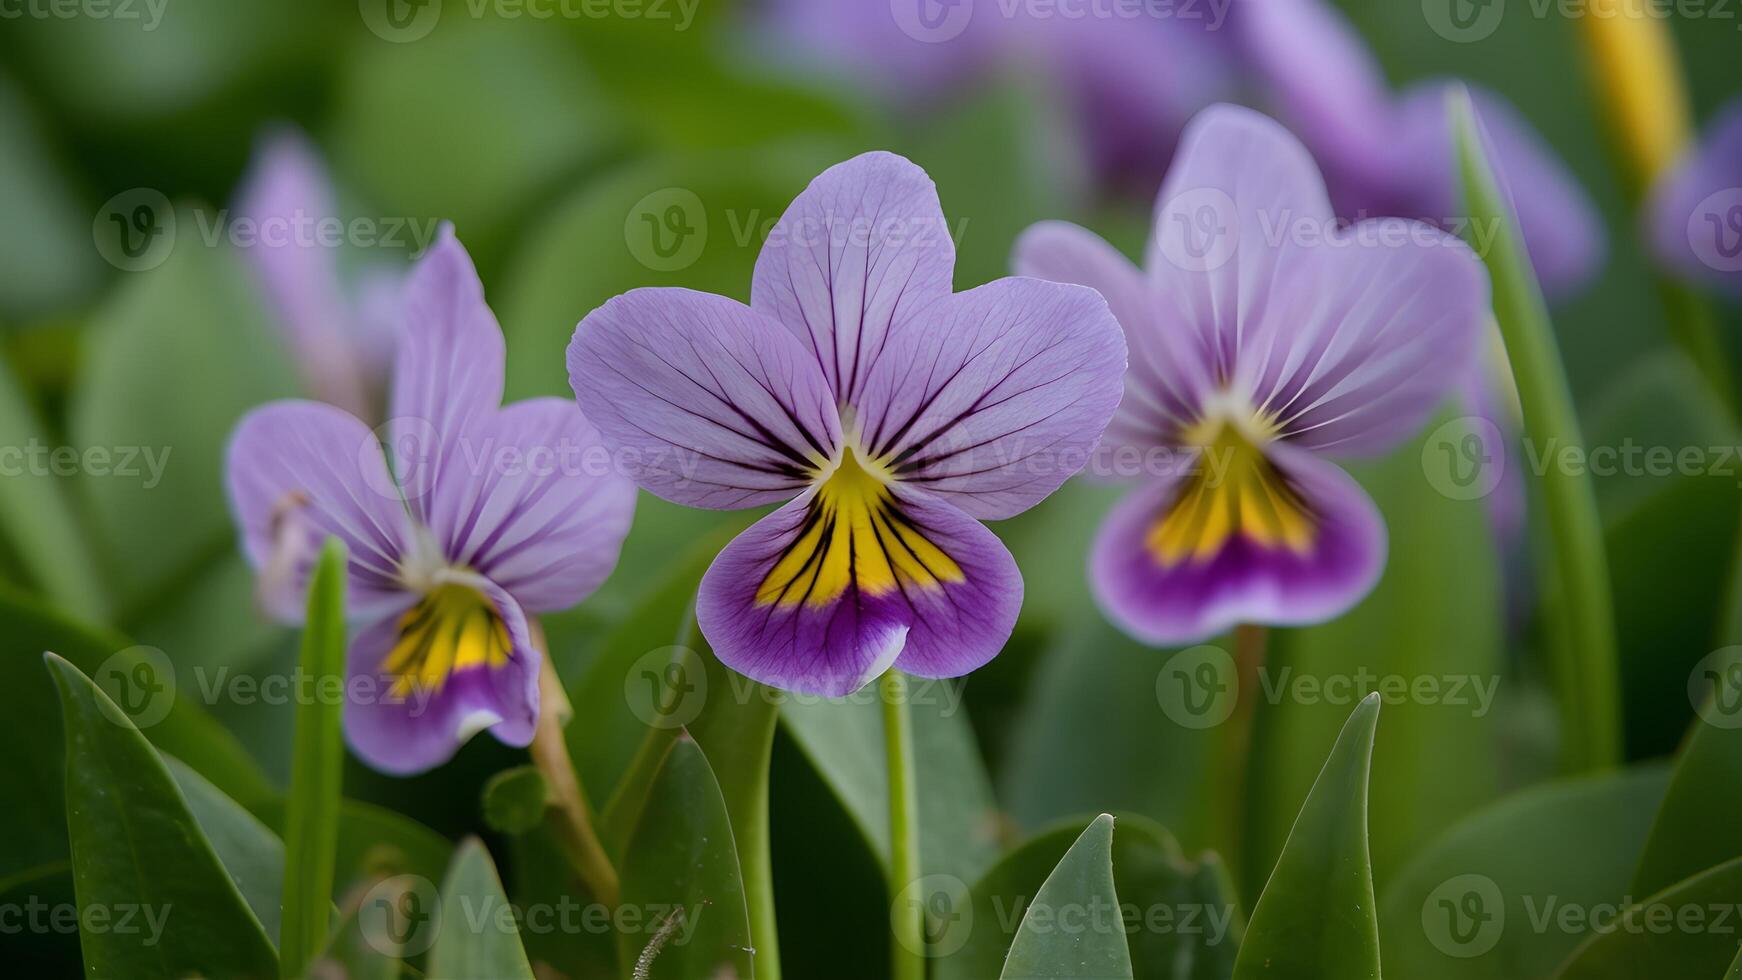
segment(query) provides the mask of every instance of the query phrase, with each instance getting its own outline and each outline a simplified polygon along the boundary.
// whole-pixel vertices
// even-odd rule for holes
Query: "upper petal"
[[[892,666],[920,676],[945,677],[968,673],[996,655],[1010,636],[1021,603],[1022,581],[1007,550],[989,530],[958,510],[928,494],[897,486],[861,493],[849,487],[824,487],[801,496],[761,520],[732,541],[709,568],[697,596],[697,621],[717,656],[730,668],[773,687],[833,697],[853,692]]]
[[[757,261],[752,284],[752,308],[786,325],[810,350],[839,403],[850,403],[883,349],[893,324],[950,291],[956,252],[932,181],[921,168],[894,153],[871,151],[824,171],[796,198],[770,232]]]
[[[1742,100],[1729,104],[1713,122],[1699,145],[1660,179],[1651,195],[1647,214],[1649,240],[1658,259],[1686,277],[1723,284],[1742,293]]]
[[[1118,404],[1126,359],[1124,336],[1100,294],[1089,288],[1029,278],[1004,278],[938,302],[894,332],[853,405],[860,444],[873,459],[884,462],[902,483],[929,490],[973,517],[999,520],[1029,509],[1084,466]]]
[[[619,471],[599,435],[572,399],[539,398],[510,405],[492,416],[461,442],[467,479],[461,483],[458,522],[434,529],[444,553],[456,566],[473,569],[505,589],[529,612],[568,609],[592,593],[612,571],[633,517],[636,485]]]
[[[263,596],[272,614],[293,622],[303,618],[307,579],[323,539],[337,535],[348,546],[348,609],[361,613],[399,601],[398,563],[406,553],[410,536],[408,519],[374,433],[356,418],[329,404],[306,401],[281,401],[254,410],[242,419],[231,439],[226,458],[226,482],[233,515],[239,527],[245,554],[263,577]]]
[[[1265,474],[1239,473],[1208,454],[1190,471],[1146,485],[1117,505],[1098,532],[1090,561],[1091,583],[1102,610],[1128,634],[1157,645],[1184,645],[1213,637],[1238,624],[1301,625],[1332,619],[1362,599],[1377,582],[1386,558],[1386,533],[1379,513],[1360,485],[1334,465],[1285,446],[1271,446]]]
[[[648,287],[617,296],[582,320],[567,353],[570,379],[583,413],[600,430],[624,471],[648,491],[678,503],[711,508],[753,507],[788,499],[803,489],[840,443],[840,429],[834,397],[813,357],[778,323],[729,298],[682,289]]]

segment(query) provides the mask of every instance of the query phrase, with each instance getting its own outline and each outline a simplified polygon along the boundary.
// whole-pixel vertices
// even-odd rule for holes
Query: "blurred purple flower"
[[[1252,111],[1223,105],[1206,111],[1189,125],[1162,190],[1143,271],[1087,230],[1057,221],[1034,226],[1017,242],[1017,272],[1096,287],[1108,300],[1132,347],[1125,396],[1105,440],[1115,457],[1149,461],[1150,482],[1118,505],[1098,534],[1091,561],[1092,585],[1107,614],[1134,636],[1161,645],[1208,639],[1238,623],[1300,624],[1338,616],[1368,592],[1384,568],[1387,535],[1379,513],[1360,486],[1327,458],[1383,453],[1412,434],[1472,367],[1488,302],[1486,271],[1461,240],[1419,222],[1386,217],[1341,228],[1307,149],[1278,124]]]
[[[443,762],[471,735],[486,728],[508,745],[528,745],[535,731],[540,652],[532,643],[527,613],[566,609],[589,595],[612,570],[633,514],[635,487],[610,466],[595,431],[571,400],[542,397],[503,407],[504,341],[468,255],[446,225],[405,284],[404,323],[392,378],[392,419],[384,425],[392,461],[366,423],[329,403],[295,400],[272,403],[247,414],[232,437],[227,460],[228,495],[248,559],[263,572],[278,566],[267,597],[271,611],[286,622],[300,621],[313,559],[323,538],[336,535],[348,545],[348,611],[364,623],[349,649],[346,729],[356,754],[381,771],[418,772]]]
[[[1693,280],[1714,283],[1742,296],[1742,100],[1723,108],[1698,146],[1659,179],[1647,206],[1648,236],[1658,260],[1679,274]]]
[[[1324,171],[1338,215],[1348,218],[1395,216],[1425,220],[1457,230],[1460,197],[1445,101],[1449,80],[1421,82],[1394,99],[1371,52],[1341,13],[1323,0],[1265,0],[1239,5],[1235,18],[1240,49],[1283,119],[1310,148]],[[1585,193],[1549,147],[1505,99],[1472,84],[1471,91],[1501,181],[1516,207],[1526,247],[1545,291],[1551,298],[1571,296],[1587,284],[1602,265],[1606,245],[1602,225]]]
[[[283,127],[262,138],[235,204],[238,219],[252,223],[256,240],[243,250],[311,394],[363,418],[377,418],[394,344],[402,272],[372,269],[351,289],[341,279],[338,249],[316,235],[316,224],[338,219],[331,181],[312,144],[297,130]]]
[[[771,231],[756,263],[749,306],[721,296],[674,288],[642,288],[616,297],[580,322],[567,358],[578,401],[615,451],[642,461],[635,478],[647,491],[687,506],[726,509],[782,504],[727,545],[704,576],[697,599],[697,623],[723,663],[742,674],[782,689],[832,696],[847,695],[892,666],[922,677],[953,677],[972,671],[997,654],[1012,631],[1022,596],[1022,579],[1007,549],[980,521],[1015,516],[1043,499],[1083,466],[1118,403],[1125,344],[1105,301],[1092,290],[1029,279],[1002,279],[960,294],[951,291],[956,253],[931,179],[899,155],[870,152],[827,170],[797,197]]]

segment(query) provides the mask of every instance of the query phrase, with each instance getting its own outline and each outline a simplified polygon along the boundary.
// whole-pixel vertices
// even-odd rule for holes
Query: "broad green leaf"
[[[602,843],[613,857],[620,857],[624,850],[646,803],[648,795],[674,740],[679,737],[679,730],[649,727],[644,740],[601,814],[600,825]]]
[[[271,943],[201,830],[165,765],[120,707],[69,662],[51,654],[45,657],[60,693],[66,732],[66,801],[75,888],[80,907],[118,909],[124,906],[156,914],[163,920],[162,936],[91,929],[80,937],[87,975],[177,979],[190,975],[266,980],[277,976],[279,963]]]
[[[630,841],[623,863],[622,908],[640,910],[641,928],[623,928],[618,935],[619,960],[626,974],[647,980],[710,980],[723,976],[751,977],[753,956],[747,911],[732,827],[721,790],[699,745],[685,736],[673,742]]]
[[[280,937],[285,851],[282,841],[256,817],[179,760],[166,756],[164,761],[186,801],[204,836],[259,922],[265,935],[276,943]]]
[[[1580,932],[1551,926],[1563,909],[1589,909],[1616,902],[1628,892],[1628,881],[1669,775],[1663,767],[1652,767],[1544,784],[1515,794],[1459,822],[1393,877],[1380,902],[1382,954],[1389,975],[1417,980],[1541,980],[1584,938]]]
[[[338,831],[340,790],[344,749],[341,722],[342,701],[321,696],[331,682],[342,683],[345,676],[346,627],[344,601],[346,549],[342,542],[332,537],[324,544],[310,580],[299,668],[318,694],[297,704],[292,777],[287,801],[283,903],[284,923],[280,944],[284,976],[299,977],[327,945]]]
[[[18,86],[0,74],[0,212],[8,216],[0,228],[0,313],[13,319],[53,312],[83,298],[97,286],[102,268],[90,242],[90,213],[68,181],[69,171],[50,149]]]
[[[414,875],[432,881],[439,879],[451,860],[453,848],[449,841],[423,825],[397,812],[364,802],[346,799],[340,801],[337,846],[335,861],[335,895],[342,895],[359,884],[397,875]],[[282,798],[275,798],[253,808],[257,815],[275,831],[285,826],[287,806]]]
[[[516,834],[526,833],[542,825],[548,804],[548,788],[543,776],[535,766],[516,767],[499,772],[486,783],[483,793],[483,813],[486,823],[493,829],[503,833]]]
[[[54,683],[41,666],[43,651],[55,650],[106,689],[127,698],[154,745],[184,761],[232,798],[250,803],[275,792],[235,739],[185,696],[176,696],[178,684],[157,672],[167,662],[133,649],[125,638],[87,628],[34,600],[0,590],[0,714],[0,740],[9,745],[33,747],[31,751],[15,752],[9,760],[7,778],[0,780],[0,836],[8,845],[0,850],[0,876],[69,855],[63,786],[64,758],[60,741],[42,738],[59,725]]]
[[[1588,413],[1591,448],[1603,448],[1605,454],[1587,461],[1605,524],[1609,527],[1662,491],[1679,473],[1671,447],[1730,445],[1736,436],[1726,409],[1681,351],[1667,348],[1628,366],[1610,383]],[[1526,464],[1536,467],[1569,461],[1557,452],[1563,447],[1533,447]],[[1716,474],[1705,478],[1721,483],[1734,482]]]
[[[1384,516],[1390,538],[1387,566],[1376,589],[1354,609],[1318,627],[1271,631],[1269,658],[1260,673],[1246,842],[1253,860],[1241,865],[1242,887],[1255,894],[1283,843],[1320,763],[1321,748],[1335,739],[1355,701],[1377,689],[1386,706],[1386,739],[1374,749],[1369,842],[1379,886],[1429,839],[1496,796],[1496,699],[1502,689],[1504,630],[1499,562],[1483,499],[1455,500],[1436,489],[1436,474],[1445,475],[1442,447],[1459,445],[1468,430],[1452,419],[1382,461],[1354,470]]]
[[[1735,819],[1742,810],[1742,649],[1730,648],[1718,652],[1695,671],[1705,696],[1686,741],[1675,762],[1670,781],[1641,854],[1629,895],[1651,895],[1704,870],[1742,856],[1742,820]]]
[[[1095,980],[1130,979],[1133,973],[1114,876],[1112,853],[1114,818],[1104,814],[1092,822],[1053,869],[1026,908],[1001,973],[1002,980],[1050,980],[1054,978],[1091,978]]]
[[[1665,978],[1723,977],[1738,953],[1733,918],[1742,907],[1742,857],[1698,873],[1626,909],[1625,914],[1610,922],[1576,951],[1557,976],[1561,980],[1657,980]]]
[[[69,481],[54,474],[52,453],[58,451],[5,358],[0,356],[0,444],[22,453],[41,450],[40,461],[21,458],[0,471],[0,536],[7,540],[37,587],[58,606],[78,616],[94,621],[104,621],[107,614],[107,593],[96,561],[68,498]]]
[[[1243,924],[1220,862],[1211,854],[1195,863],[1184,858],[1171,835],[1144,817],[1119,815],[1112,843],[1113,880],[1127,924],[1134,980],[1227,980],[1231,975]],[[1087,828],[1087,821],[1074,821],[1040,833],[1000,859],[963,897],[961,881],[944,876],[930,877],[912,898],[927,915],[927,932],[937,980],[979,980],[999,974],[1027,906],[1054,867]]]
[[[1252,914],[1233,974],[1236,980],[1267,978],[1310,980],[1378,980],[1380,973],[1378,925],[1367,839],[1367,805],[1369,772],[1380,705],[1378,694],[1369,696],[1352,713],[1309,793]]]
[[[439,929],[429,959],[427,976],[441,980],[534,980],[519,934],[494,864],[482,843],[474,838],[459,845],[442,887]]]

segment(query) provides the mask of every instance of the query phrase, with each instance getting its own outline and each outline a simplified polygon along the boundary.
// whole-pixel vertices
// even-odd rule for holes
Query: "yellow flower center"
[[[1199,424],[1186,434],[1189,442],[1202,448],[1197,468],[1181,485],[1179,495],[1148,532],[1145,544],[1163,567],[1174,567],[1188,560],[1207,562],[1221,552],[1231,538],[1238,534],[1267,549],[1285,548],[1298,554],[1308,552],[1317,533],[1311,512],[1284,474],[1265,456],[1260,445],[1237,424],[1213,418]]]
[[[466,585],[451,582],[437,585],[399,619],[399,635],[384,664],[386,670],[396,676],[390,691],[396,697],[404,697],[415,691],[438,692],[455,672],[482,667],[497,668],[507,663],[512,645],[508,629],[490,601],[478,590]]]

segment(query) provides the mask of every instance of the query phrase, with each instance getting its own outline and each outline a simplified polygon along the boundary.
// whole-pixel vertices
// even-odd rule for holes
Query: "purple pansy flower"
[[[1095,287],[1107,298],[1132,347],[1125,397],[1106,437],[1115,457],[1153,461],[1153,480],[1118,505],[1097,536],[1091,560],[1092,585],[1105,611],[1129,633],[1157,644],[1193,643],[1240,623],[1295,624],[1321,621],[1343,612],[1367,593],[1384,567],[1386,536],[1380,514],[1360,486],[1327,458],[1381,453],[1411,435],[1470,368],[1481,338],[1489,288],[1483,268],[1463,242],[1426,224],[1402,219],[1376,219],[1339,229],[1320,176],[1305,148],[1277,123],[1249,110],[1225,106],[1209,109],[1189,125],[1159,201],[1144,271],[1140,271],[1103,240],[1074,225],[1046,222],[1027,231],[1016,246],[1016,271]]]
[[[1446,100],[1448,80],[1421,82],[1393,99],[1374,56],[1342,14],[1322,0],[1267,0],[1240,6],[1236,18],[1240,46],[1284,120],[1310,148],[1324,171],[1338,215],[1345,217],[1400,216],[1447,224],[1461,211]],[[1588,197],[1543,140],[1503,97],[1471,84],[1471,93],[1500,179],[1514,202],[1525,244],[1542,287],[1551,298],[1569,296],[1580,290],[1603,264],[1605,241],[1602,225]]]
[[[255,239],[244,251],[311,394],[363,418],[378,418],[385,377],[392,358],[402,272],[368,269],[353,289],[341,280],[338,254],[318,223],[336,221],[337,212],[331,181],[313,146],[300,132],[287,128],[274,131],[261,140],[237,198],[237,217],[252,224]]]
[[[1002,279],[960,294],[951,292],[955,253],[934,187],[925,172],[897,155],[870,152],[827,170],[799,195],[771,231],[756,263],[749,303],[678,288],[641,288],[615,298],[580,322],[567,359],[579,404],[650,492],[681,504],[719,509],[781,504],[724,548],[701,582],[695,615],[720,661],[749,677],[784,689],[830,696],[847,695],[892,666],[925,677],[961,676],[993,658],[1010,635],[1022,598],[1022,580],[1009,552],[979,521],[1011,517],[1033,506],[1084,465],[1119,401],[1125,344],[1105,301],[1090,289],[1022,278]]]
[[[527,614],[568,608],[590,594],[611,571],[633,516],[634,485],[611,471],[595,430],[569,399],[538,398],[502,407],[505,343],[469,257],[446,225],[405,283],[403,329],[392,378],[392,419],[383,427],[394,454],[391,466],[375,433],[359,418],[328,403],[295,400],[272,403],[247,414],[232,438],[227,461],[228,494],[247,556],[258,569],[293,556],[269,607],[286,622],[298,622],[318,542],[335,535],[348,545],[347,610],[363,623],[348,652],[347,736],[358,755],[380,770],[402,774],[444,762],[471,734],[487,728],[506,744],[528,745],[535,730],[540,652],[532,643]]]
[[[1742,296],[1742,100],[1728,105],[1713,123],[1699,145],[1659,179],[1648,206],[1648,235],[1658,260],[1687,278],[1721,284]]]

